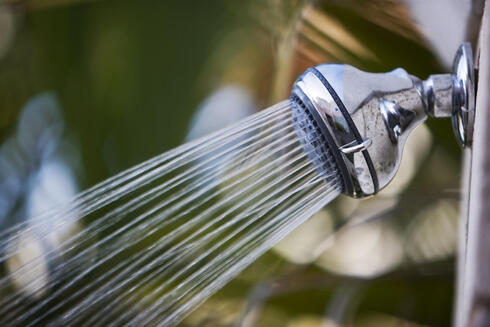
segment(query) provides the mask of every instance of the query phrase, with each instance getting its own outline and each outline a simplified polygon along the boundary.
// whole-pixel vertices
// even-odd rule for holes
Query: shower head
[[[303,138],[303,144],[318,169],[323,171],[322,166],[334,164],[341,177],[343,193],[356,198],[370,196],[387,186],[394,177],[400,164],[403,148],[409,134],[429,116],[438,118],[451,117],[456,138],[463,147],[470,144],[474,114],[475,89],[471,46],[466,43],[461,45],[456,54],[452,74],[431,75],[427,80],[423,81],[409,74],[403,69],[399,68],[386,73],[367,73],[349,65],[337,64],[323,64],[310,68],[300,75],[294,84],[291,96],[296,129],[303,134],[314,133],[320,136],[322,141],[308,144],[308,138]]]

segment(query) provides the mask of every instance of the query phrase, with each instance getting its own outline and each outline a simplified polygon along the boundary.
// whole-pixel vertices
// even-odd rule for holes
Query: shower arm
[[[343,182],[343,193],[356,198],[366,197],[375,194],[388,185],[395,175],[399,167],[404,145],[410,132],[429,117],[442,118],[451,118],[454,133],[458,143],[463,147],[470,146],[473,128],[475,100],[475,81],[471,47],[467,42],[459,47],[455,56],[452,74],[431,75],[425,82],[409,74],[401,67],[386,73],[367,73],[349,65],[337,64],[322,64],[305,71],[294,83],[291,96],[293,104],[300,106],[318,127],[333,155]]]

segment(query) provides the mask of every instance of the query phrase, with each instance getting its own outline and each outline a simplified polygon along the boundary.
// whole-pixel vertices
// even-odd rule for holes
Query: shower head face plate
[[[292,102],[292,119],[294,127],[301,143],[306,153],[316,169],[326,180],[329,185],[337,185],[342,193],[351,188],[347,181],[342,179],[343,173],[339,173],[339,170],[345,169],[342,161],[339,161],[339,153],[338,149],[330,145],[334,141],[326,138],[329,134],[322,130],[323,125],[318,125],[314,116],[315,112],[308,111],[308,104],[304,104],[300,99],[295,97]]]

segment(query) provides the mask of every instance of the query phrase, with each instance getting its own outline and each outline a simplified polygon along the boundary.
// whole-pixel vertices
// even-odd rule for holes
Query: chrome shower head
[[[325,157],[333,157],[337,169],[341,176],[343,193],[356,198],[370,196],[387,186],[394,177],[399,167],[404,145],[409,134],[429,117],[451,117],[456,137],[462,146],[470,145],[474,112],[474,79],[471,47],[465,43],[458,49],[455,59],[452,74],[431,75],[427,80],[422,81],[399,68],[387,73],[367,73],[349,65],[337,64],[323,64],[306,70],[294,83],[291,96],[294,116],[302,115],[311,121],[311,125],[326,143],[321,145],[326,150],[315,149],[315,154],[324,151],[330,151]],[[318,159],[314,158],[315,165],[319,168]],[[305,129],[303,125],[295,128]]]

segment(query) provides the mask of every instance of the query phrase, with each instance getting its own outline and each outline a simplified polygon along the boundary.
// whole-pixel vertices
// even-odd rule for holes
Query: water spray
[[[355,198],[361,198],[374,195],[387,186],[394,177],[400,165],[404,145],[411,132],[429,117],[441,118],[450,117],[457,141],[463,147],[470,145],[474,115],[475,91],[474,72],[471,47],[467,42],[461,45],[455,56],[452,74],[431,75],[427,80],[422,81],[401,68],[385,73],[367,73],[349,65],[337,64],[322,64],[307,70],[294,82],[291,98],[294,117],[307,117],[302,124],[295,124],[299,134],[314,134],[321,138],[323,142],[311,143],[304,143],[305,148],[313,147],[315,155],[310,157],[321,172],[324,164],[331,165],[332,160],[326,161],[316,154],[324,154],[328,158],[332,157],[342,178],[342,193]]]
[[[429,117],[451,117],[457,140],[463,146],[470,146],[474,113],[475,90],[471,48],[464,43],[457,52],[452,74],[433,75],[423,82],[399,68],[387,73],[366,73],[348,65],[324,64],[309,69],[298,78],[293,87],[291,98],[206,137],[195,140],[162,154],[96,185],[65,204],[39,217],[0,233],[0,326],[72,325],[89,326],[126,325],[149,326],[174,326],[279,241],[342,193],[357,198],[374,195],[389,184],[399,167],[404,144],[410,132]],[[35,255],[24,256],[32,252],[33,244],[41,244],[74,221],[85,227],[62,239],[56,247]],[[41,228],[48,220],[53,222],[48,230]]]

